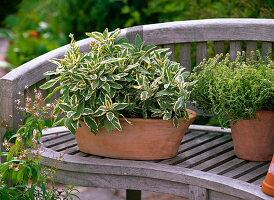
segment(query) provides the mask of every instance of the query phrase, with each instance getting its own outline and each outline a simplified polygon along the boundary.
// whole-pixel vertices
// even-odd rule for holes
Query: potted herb
[[[64,59],[51,61],[57,64],[57,70],[45,74],[58,76],[40,87],[46,90],[59,81],[60,85],[53,92],[61,89],[61,96],[58,100],[56,114],[59,110],[65,116],[61,119],[65,125],[75,136],[80,150],[84,152],[102,156],[127,159],[136,159],[145,160],[169,158],[175,156],[185,131],[194,120],[196,113],[186,109],[186,102],[191,94],[187,89],[189,84],[184,81],[189,74],[177,63],[169,60],[168,49],[155,49],[154,45],[145,46],[140,37],[137,34],[135,45],[129,43],[127,39],[123,38],[118,39],[120,29],[110,32],[106,29],[103,33],[95,32],[86,34],[92,38],[89,53],[79,53],[72,35],[70,35],[72,40]]]
[[[220,123],[224,127],[231,125],[232,134],[234,145],[234,150],[237,156],[244,159],[256,161],[262,161],[271,160],[274,150],[274,123],[274,114],[273,110],[274,106],[274,65],[272,60],[267,56],[264,60],[260,55],[259,50],[257,53],[258,59],[245,59],[244,53],[238,56],[234,62],[229,62],[229,53],[222,61],[220,55],[203,62],[194,69],[194,73],[190,77],[190,81],[197,81],[197,83],[191,87],[192,91],[191,96],[191,101],[195,103],[196,107],[208,113],[213,113],[217,115]],[[196,71],[200,71],[199,75]]]

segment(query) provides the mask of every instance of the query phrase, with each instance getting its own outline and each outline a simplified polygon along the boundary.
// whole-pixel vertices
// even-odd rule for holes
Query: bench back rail
[[[120,37],[127,37],[130,42],[134,42],[137,33],[144,39],[146,45],[154,44],[160,47],[168,47],[172,51],[171,58],[173,60],[179,56],[179,62],[189,71],[191,71],[191,58],[196,55],[196,65],[206,58],[209,50],[207,47],[212,48],[213,43],[214,54],[226,53],[226,46],[229,45],[229,51],[231,55],[231,60],[235,59],[237,52],[243,50],[247,52],[247,56],[250,56],[250,52],[255,50],[260,46],[263,56],[267,55],[268,51],[272,52],[274,39],[274,20],[268,19],[210,19],[206,20],[199,20],[174,22],[146,25],[122,29]],[[68,46],[64,46],[43,55],[26,63],[9,73],[0,80],[0,96],[1,102],[0,106],[1,118],[8,120],[10,126],[16,128],[22,118],[22,114],[17,110],[16,99],[23,101],[25,96],[33,97],[33,91],[46,81],[43,73],[56,68],[56,66],[48,61],[54,58],[62,58]],[[91,39],[87,38],[76,43],[80,48],[80,52],[88,51]],[[50,100],[57,99],[59,95],[57,92]],[[51,91],[42,91],[44,96]]]

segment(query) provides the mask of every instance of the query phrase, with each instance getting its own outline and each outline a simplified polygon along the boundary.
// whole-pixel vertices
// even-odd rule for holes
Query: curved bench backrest
[[[135,35],[138,33],[143,39],[146,45],[151,44],[159,45],[170,48],[172,52],[171,59],[174,60],[175,54],[180,56],[179,62],[190,71],[191,69],[191,53],[196,43],[196,65],[200,63],[204,58],[207,58],[207,44],[214,43],[214,54],[225,53],[225,46],[229,44],[229,51],[231,55],[231,60],[235,59],[237,51],[243,50],[247,52],[247,56],[250,56],[250,51],[254,51],[260,46],[263,56],[266,55],[268,50],[272,51],[274,39],[274,20],[270,19],[209,19],[207,20],[200,20],[173,22],[156,24],[139,26],[123,29],[122,30],[120,37],[127,37],[130,42],[134,42]],[[44,72],[54,69],[56,66],[47,61],[54,58],[59,58],[63,56],[68,46],[64,46],[43,55],[17,68],[9,73],[0,80],[0,115],[2,119],[6,119],[11,127],[16,128],[20,122],[23,115],[16,110],[15,99],[23,99],[19,94],[27,95],[26,86],[30,97],[33,97],[33,89],[37,88],[45,82]],[[76,43],[80,48],[80,52],[88,51],[91,39],[85,39]],[[58,93],[51,98],[53,99],[58,98]],[[242,48],[242,43],[245,43],[246,49]],[[45,96],[47,91],[43,91]]]

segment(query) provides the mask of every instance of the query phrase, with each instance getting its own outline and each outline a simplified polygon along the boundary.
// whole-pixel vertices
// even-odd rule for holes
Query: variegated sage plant
[[[182,117],[189,118],[186,108],[186,101],[189,99],[190,93],[187,89],[189,83],[185,82],[185,78],[189,75],[179,63],[169,60],[169,49],[156,49],[154,45],[145,46],[139,35],[137,35],[135,45],[129,43],[126,38],[117,39],[120,33],[119,29],[109,33],[107,29],[102,33],[97,32],[87,33],[91,39],[90,52],[84,53],[79,53],[79,47],[76,46],[72,35],[70,35],[71,39],[71,43],[65,55],[64,59],[57,59],[50,61],[57,65],[56,70],[45,73],[45,75],[53,75],[58,76],[54,79],[50,80],[40,87],[43,89],[47,89],[52,87],[59,82],[61,86],[56,87],[50,95],[61,89],[61,96],[57,103],[57,108],[54,114],[61,111],[65,117],[55,122],[58,123],[64,119],[64,125],[74,134],[81,123],[79,122],[85,122],[93,134],[97,134],[99,128],[105,127],[110,133],[115,129],[122,130],[119,118],[124,118],[128,123],[132,123],[126,118],[162,118],[164,121],[172,118],[176,128],[178,125],[178,118]]]

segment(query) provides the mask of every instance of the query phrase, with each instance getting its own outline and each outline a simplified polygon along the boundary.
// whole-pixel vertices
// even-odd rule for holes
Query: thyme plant
[[[272,60],[268,56],[264,58],[261,56],[259,51],[257,51],[258,57],[255,58],[254,53],[251,59],[245,59],[245,53],[239,54],[234,62],[230,62],[229,55],[228,53],[224,59],[221,59],[222,55],[217,55],[216,57],[205,60],[198,66],[194,70],[190,77],[190,81],[198,81],[195,85],[191,86],[192,93],[191,94],[191,101],[194,102],[196,107],[208,113],[216,114],[222,126],[228,126],[230,122],[235,123],[241,119],[250,119],[255,117],[255,113],[260,110],[274,110],[274,65]]]
[[[187,89],[189,83],[185,82],[185,78],[189,75],[180,64],[169,60],[169,49],[156,49],[154,45],[145,46],[138,34],[136,37],[136,41],[134,45],[129,43],[127,39],[123,38],[117,39],[120,33],[119,29],[109,33],[107,29],[102,33],[97,32],[87,33],[92,40],[90,47],[90,51],[86,53],[80,53],[71,34],[71,43],[65,55],[64,59],[57,59],[50,61],[57,65],[56,70],[45,73],[45,75],[53,75],[58,76],[54,79],[50,80],[39,88],[46,89],[53,87],[58,81],[60,84],[53,92],[61,90],[61,96],[57,103],[57,108],[54,113],[55,116],[60,110],[65,117],[55,123],[59,123],[63,119],[66,126],[74,135],[81,122],[85,122],[93,134],[97,134],[99,128],[105,127],[110,133],[115,129],[122,130],[119,118],[124,118],[131,123],[127,118],[161,118],[165,120],[173,119],[174,125],[178,127],[178,118],[182,117],[189,118],[186,108],[186,101],[189,99],[190,93]]]

